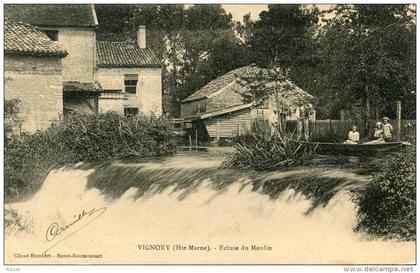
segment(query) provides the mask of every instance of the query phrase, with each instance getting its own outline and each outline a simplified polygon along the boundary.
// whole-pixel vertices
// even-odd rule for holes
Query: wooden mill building
[[[273,96],[268,96],[267,100],[260,102],[256,102],[253,98],[249,96],[249,86],[240,81],[245,77],[252,77],[256,75],[268,75],[267,69],[259,67],[255,65],[250,65],[233,70],[210,82],[190,96],[183,100],[181,104],[181,115],[187,131],[198,131],[199,137],[201,141],[218,141],[221,139],[228,139],[236,136],[245,134],[250,130],[253,123],[258,120],[266,120],[270,124],[277,122],[277,115],[283,115],[287,121],[296,119],[295,112],[298,105],[298,101],[301,99],[308,103],[314,103],[314,97],[297,86],[293,83],[287,80],[280,82],[276,82],[274,87],[278,89],[276,100]],[[282,113],[277,113],[279,100],[281,104]],[[274,84],[269,82],[269,88],[272,88]]]

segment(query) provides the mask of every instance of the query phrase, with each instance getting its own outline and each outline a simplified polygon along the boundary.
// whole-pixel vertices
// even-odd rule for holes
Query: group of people
[[[373,140],[368,142],[363,143],[366,144],[370,144],[383,143],[387,142],[392,141],[392,136],[393,128],[391,124],[389,123],[390,119],[387,117],[382,118],[382,122],[378,121],[376,124],[374,131]],[[351,130],[348,134],[348,139],[343,143],[346,144],[359,144],[360,139],[360,135],[358,131],[356,126],[352,126]]]
[[[298,106],[294,112],[297,118],[297,122],[296,139],[298,140],[309,141],[309,117],[313,112],[313,106],[310,104],[305,104],[303,100],[298,100]],[[368,144],[383,143],[392,141],[393,137],[392,136],[393,128],[388,117],[383,117],[382,122],[378,121],[374,129],[373,140],[363,143]],[[348,134],[348,139],[343,144],[360,144],[360,135],[355,125],[353,125],[352,128]]]

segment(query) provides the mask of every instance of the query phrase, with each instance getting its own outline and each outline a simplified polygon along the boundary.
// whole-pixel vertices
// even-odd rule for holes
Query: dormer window
[[[58,41],[58,30],[45,30],[46,35],[52,40],[54,41]]]
[[[136,74],[125,74],[124,77],[125,93],[132,94],[136,94],[137,90],[138,75]]]

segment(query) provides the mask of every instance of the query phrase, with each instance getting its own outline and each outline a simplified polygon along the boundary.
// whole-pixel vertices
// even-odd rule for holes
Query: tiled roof
[[[97,41],[96,45],[97,53],[97,66],[100,67],[154,67],[161,66],[160,60],[158,58],[152,50],[147,48],[145,49],[140,49],[135,42],[119,42],[101,41]]]
[[[96,40],[99,41],[105,41],[112,42],[110,41],[117,42],[134,42],[136,38],[134,33],[113,32],[112,32],[96,32]]]
[[[211,81],[206,85],[182,101],[182,102],[186,102],[198,100],[206,98],[210,96],[224,87],[229,88],[236,92],[239,90],[244,91],[244,88],[241,88],[237,82],[241,78],[247,78],[252,77],[260,73],[264,74],[268,74],[268,70],[264,68],[261,68],[255,65],[250,65],[248,66],[242,67],[231,71]],[[289,81],[286,81],[279,85],[280,89],[284,85],[288,85],[292,87],[290,92],[283,92],[282,96],[283,95],[288,97],[298,95],[299,97],[304,96],[312,97],[310,94],[304,91]]]
[[[63,91],[66,92],[99,92],[101,88],[94,83],[90,83],[71,81],[65,81],[67,82],[63,82]]]
[[[65,57],[67,53],[59,44],[51,40],[44,32],[33,26],[24,23],[6,19],[4,22],[4,52],[8,54],[13,54],[37,56]]]
[[[229,84],[235,81],[240,77],[247,75],[255,74],[261,69],[253,65],[250,65],[233,70],[211,81],[206,85],[185,99],[183,102],[192,101],[201,99],[205,98]]]
[[[4,7],[4,14],[5,18],[8,18],[38,26],[70,27],[93,27],[98,25],[94,8],[92,4],[6,4]]]

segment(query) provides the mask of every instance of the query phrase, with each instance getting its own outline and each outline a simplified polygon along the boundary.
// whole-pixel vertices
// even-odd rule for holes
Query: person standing
[[[296,109],[297,121],[297,135],[296,139],[299,140],[309,141],[309,123],[310,107],[306,105],[305,104],[303,100],[299,100],[298,104],[298,108]]]
[[[383,134],[384,140],[388,142],[392,141],[392,136],[393,128],[391,124],[389,123],[390,119],[387,117],[383,117]]]

